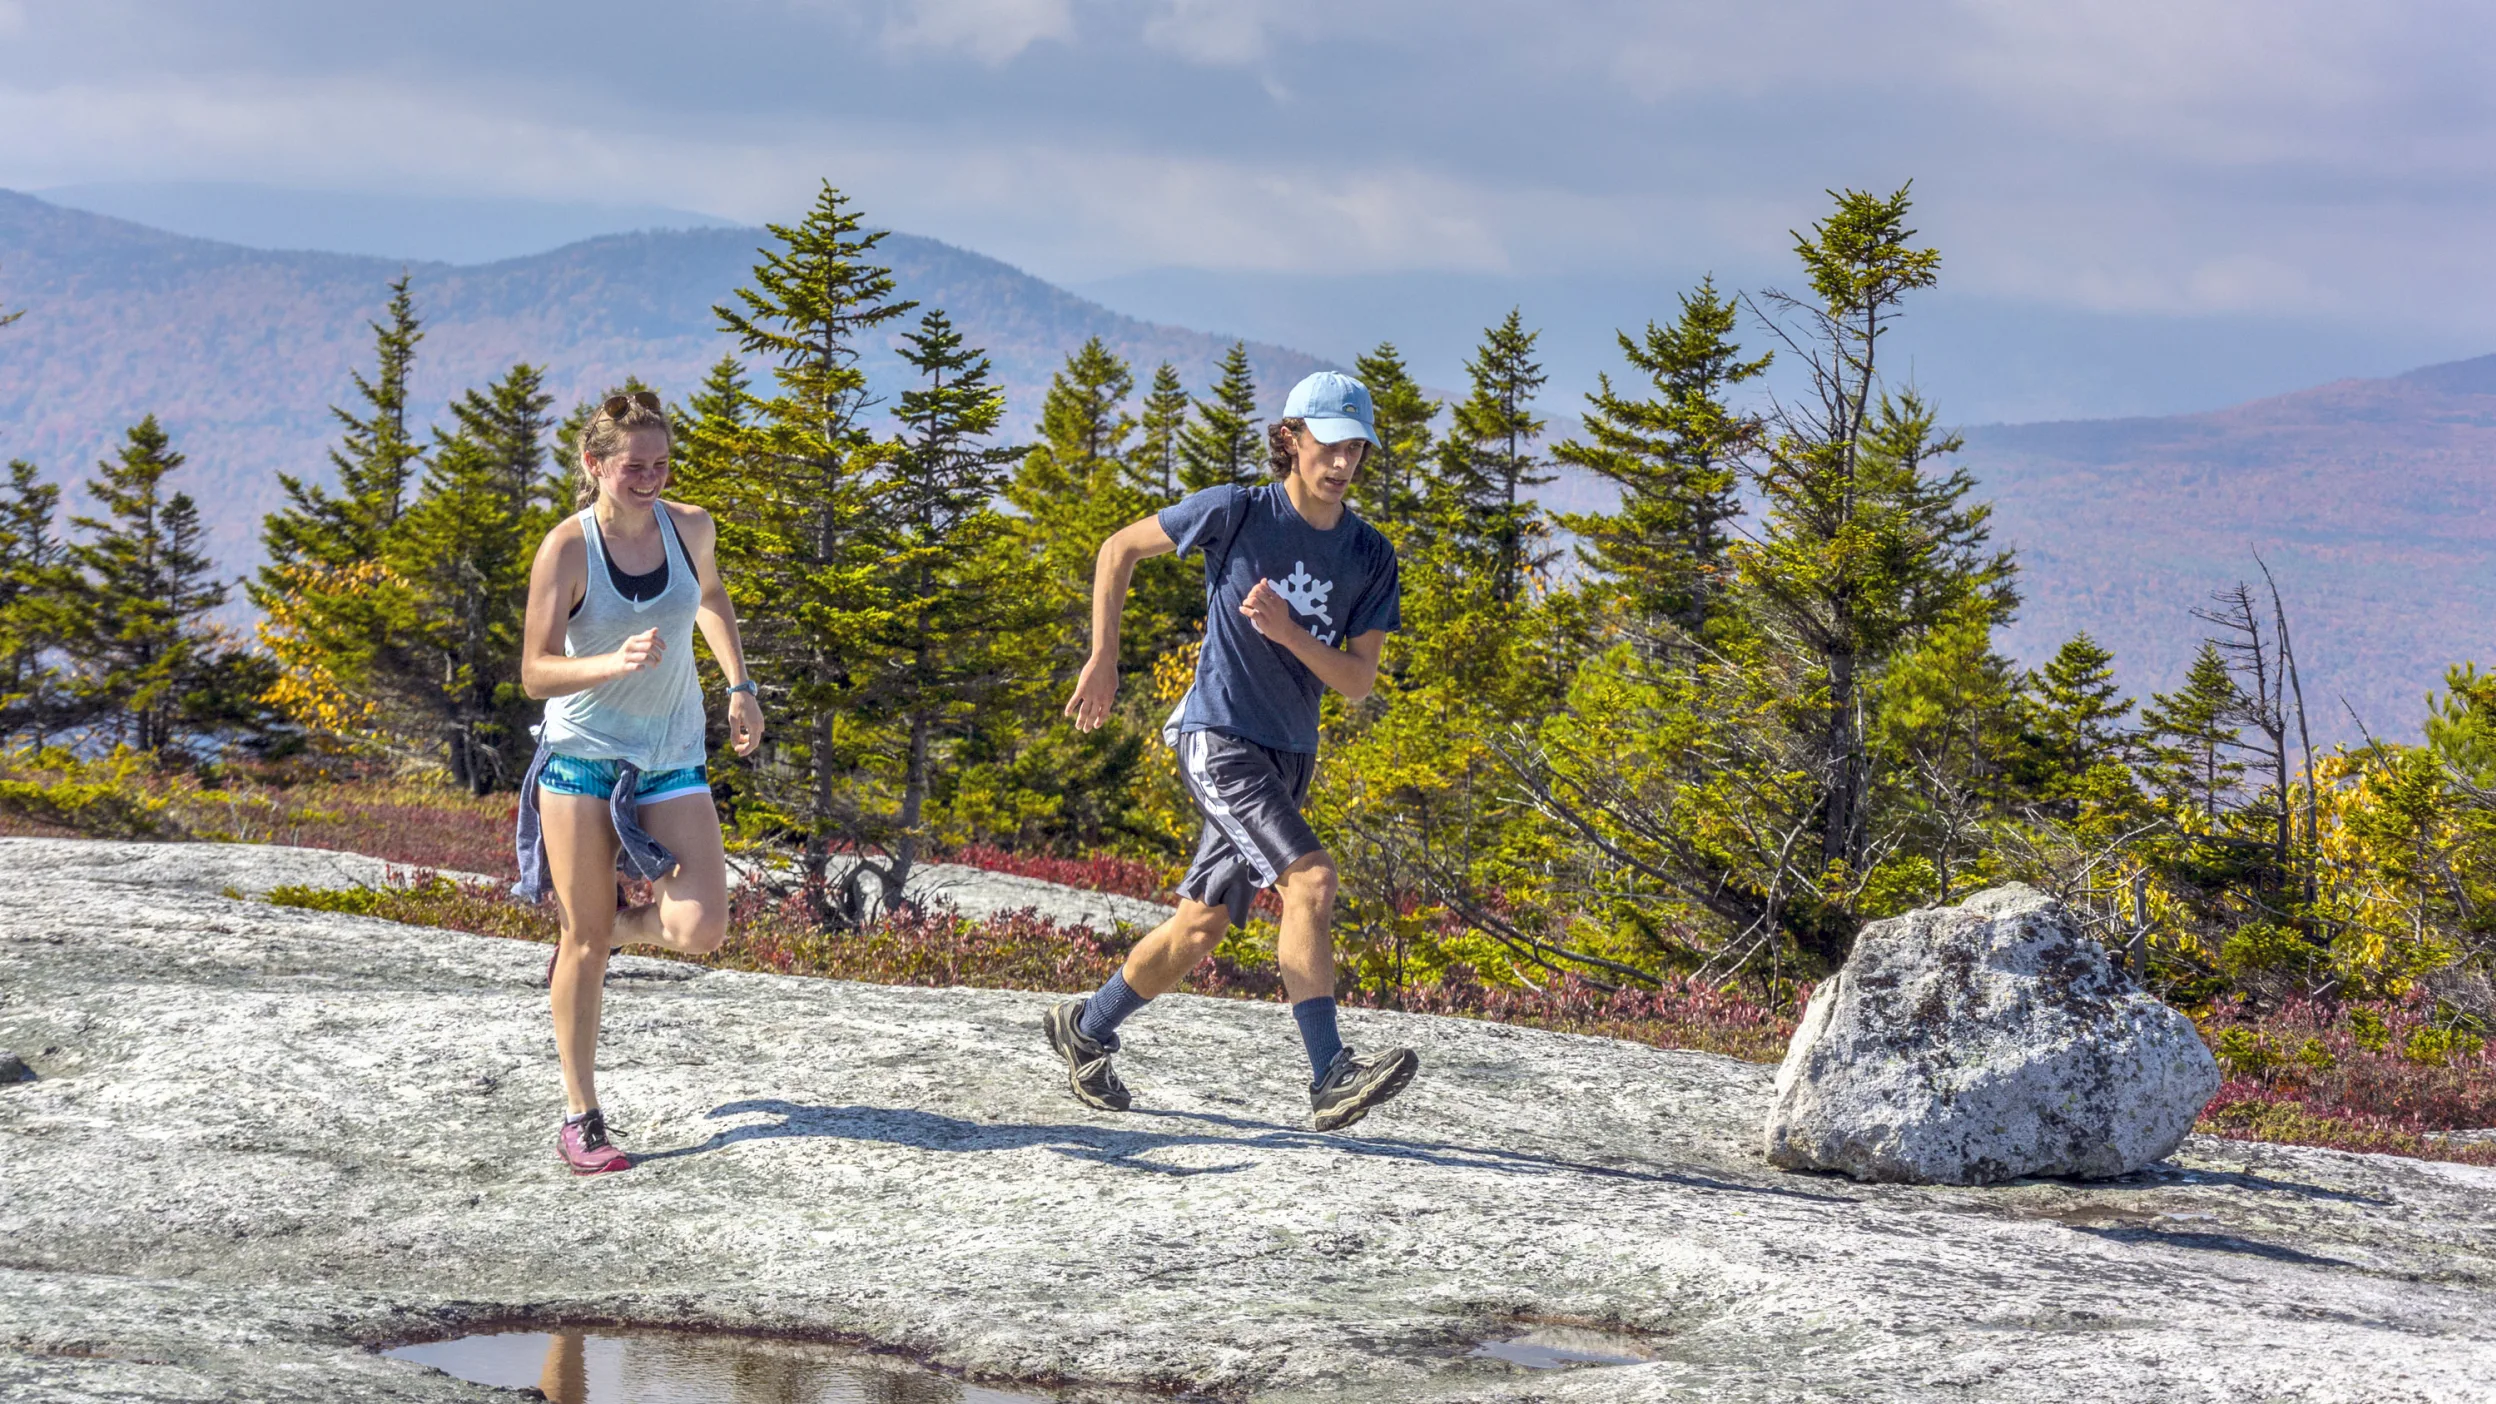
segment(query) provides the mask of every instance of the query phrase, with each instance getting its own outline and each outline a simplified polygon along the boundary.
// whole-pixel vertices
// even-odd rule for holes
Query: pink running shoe
[[[566,1120],[559,1134],[559,1153],[565,1164],[577,1175],[591,1175],[628,1170],[634,1166],[628,1156],[609,1142],[607,1129],[601,1111],[593,1109],[578,1121]]]

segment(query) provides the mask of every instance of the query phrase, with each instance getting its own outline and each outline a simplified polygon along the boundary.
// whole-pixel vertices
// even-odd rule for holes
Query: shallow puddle
[[[394,1348],[384,1354],[430,1366],[469,1382],[512,1389],[535,1388],[555,1404],[1050,1404],[1048,1396],[973,1386],[903,1360],[832,1346],[749,1337],[664,1331],[560,1331],[483,1334]]]
[[[1643,1363],[1653,1358],[1638,1338],[1620,1333],[1578,1327],[1542,1326],[1515,1337],[1481,1343],[1469,1353],[1476,1357],[1493,1359],[1530,1370],[1551,1370],[1593,1366],[1613,1366]]]

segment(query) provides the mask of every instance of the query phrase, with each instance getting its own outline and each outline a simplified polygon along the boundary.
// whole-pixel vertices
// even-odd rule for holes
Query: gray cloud
[[[853,190],[876,218],[985,249],[1057,278],[1100,278],[1160,266],[1284,273],[1420,272],[1772,276],[1829,186],[1917,182],[1922,227],[1946,251],[1953,288],[2094,312],[2322,317],[2445,330],[2484,324],[2496,303],[2482,252],[2496,233],[2490,75],[2496,11],[2446,0],[2355,6],[2311,0],[2124,0],[2044,6],[2001,0],[1808,0],[1760,7],[1695,0],[1587,0],[1530,6],[1462,0],[725,0],[706,5],[443,2],[414,8],[245,0],[208,7],[154,0],[0,3],[0,185],[181,178],[603,200],[651,199],[749,219],[792,212],[822,176]]]

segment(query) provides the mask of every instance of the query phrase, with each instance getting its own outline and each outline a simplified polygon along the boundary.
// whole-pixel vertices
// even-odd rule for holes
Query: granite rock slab
[[[1075,1398],[1137,1398],[1139,1389],[1226,1400],[1884,1401],[2483,1401],[2496,1357],[2496,1171],[2193,1137],[2169,1160],[2111,1182],[2021,1180],[1984,1189],[1874,1184],[1770,1168],[1757,1151],[1773,1070],[1718,1057],[1455,1019],[1349,1011],[1351,1040],[1420,1049],[1422,1078],[1349,1135],[1307,1129],[1302,1054],[1279,1006],[1172,996],[1133,1021],[1122,1063],[1140,1110],[1109,1115],[1074,1102],[1037,1026],[1053,994],[880,987],[622,959],[606,997],[605,1101],[640,1169],[577,1181],[553,1159],[559,1091],[536,946],[227,898],[270,875],[236,871],[236,850],[61,843],[0,848],[0,1045],[26,1054],[41,1078],[0,1091],[0,1399],[489,1401],[512,1398],[376,1352],[387,1344],[506,1324],[652,1324],[772,1331],[885,1345],[980,1379],[1062,1382]],[[1468,1352],[1539,1323],[1602,1328],[1640,1342],[1644,1363],[1558,1372],[1521,1370]]]

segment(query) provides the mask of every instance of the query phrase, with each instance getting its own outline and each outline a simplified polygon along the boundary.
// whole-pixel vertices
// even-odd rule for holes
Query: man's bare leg
[[[1209,905],[1192,898],[1183,898],[1176,913],[1138,942],[1120,971],[1128,986],[1148,1000],[1176,989],[1211,953],[1229,928],[1230,914],[1227,905]]]

